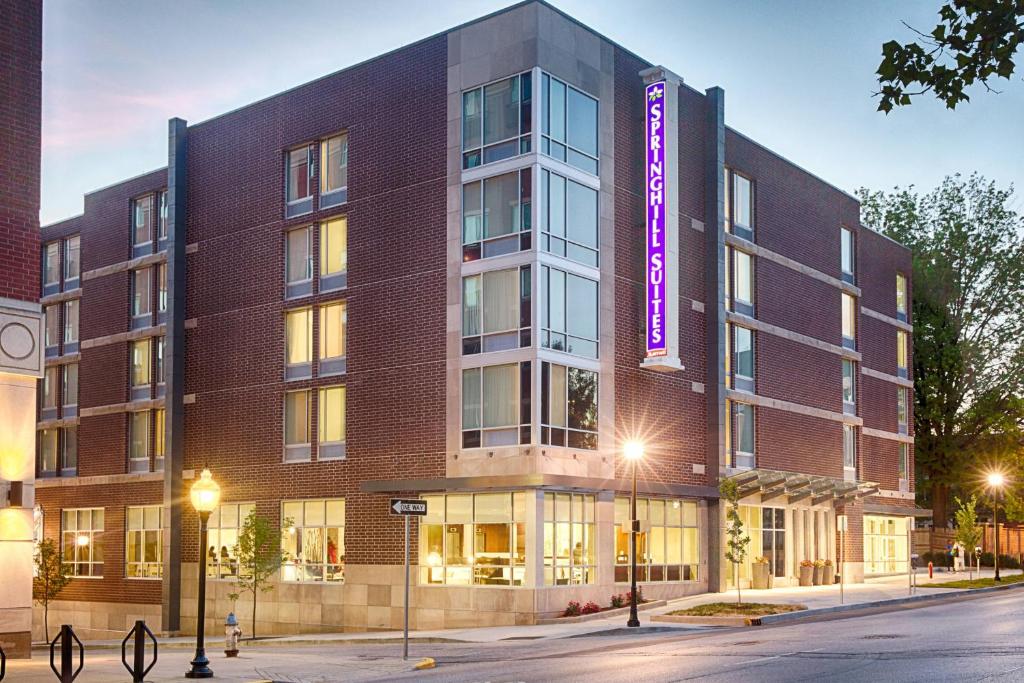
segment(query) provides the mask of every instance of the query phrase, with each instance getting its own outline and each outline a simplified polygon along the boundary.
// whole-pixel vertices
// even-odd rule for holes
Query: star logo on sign
[[[648,96],[650,101],[654,101],[661,98],[664,94],[664,90],[663,86],[659,85],[649,91]]]

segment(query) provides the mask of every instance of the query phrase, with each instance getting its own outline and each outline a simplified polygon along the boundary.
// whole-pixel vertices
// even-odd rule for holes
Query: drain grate
[[[896,639],[906,637],[901,634],[872,634],[870,635],[860,637],[863,640],[877,640]]]

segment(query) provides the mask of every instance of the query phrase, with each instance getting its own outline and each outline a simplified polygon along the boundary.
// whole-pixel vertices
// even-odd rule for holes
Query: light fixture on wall
[[[24,508],[24,481],[9,481],[7,482],[0,482],[0,486],[7,490],[0,492],[0,507]]]

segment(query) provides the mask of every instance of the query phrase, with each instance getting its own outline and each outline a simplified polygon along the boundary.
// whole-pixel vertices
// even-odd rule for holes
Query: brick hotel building
[[[905,570],[913,514],[908,250],[860,224],[857,200],[726,126],[723,90],[699,91],[539,0],[531,0],[204,122],[170,121],[168,166],[87,194],[82,215],[43,228],[41,293],[45,314],[45,375],[40,384],[36,502],[41,534],[59,541],[75,576],[56,610],[90,635],[124,630],[139,616],[171,632],[195,629],[198,552],[207,553],[210,628],[233,609],[248,620],[250,600],[230,601],[238,530],[252,508],[280,528],[285,558],[271,592],[261,595],[257,617],[263,633],[400,628],[403,596],[403,525],[387,511],[390,496],[423,497],[429,514],[413,525],[413,628],[524,623],[562,611],[570,600],[599,602],[628,589],[628,463],[621,458],[625,441],[641,440],[638,575],[647,597],[662,598],[726,589],[733,580],[722,557],[718,480],[735,476],[752,542],[739,579],[748,586],[753,556],[768,557],[777,586],[795,582],[801,559],[838,559],[837,513],[848,518],[843,569],[849,580]],[[669,335],[665,353],[648,354],[646,86],[662,83],[665,300],[657,323]],[[205,466],[223,488],[207,548],[199,549],[198,518],[187,502],[187,489]]]

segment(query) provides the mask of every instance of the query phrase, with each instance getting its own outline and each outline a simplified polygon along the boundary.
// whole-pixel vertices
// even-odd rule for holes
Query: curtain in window
[[[481,425],[480,419],[481,405],[480,368],[472,368],[463,371],[463,390],[462,394],[463,408],[463,429],[478,429]]]
[[[321,388],[319,394],[319,442],[324,443],[336,443],[345,441],[345,387],[340,387]]]
[[[321,225],[321,248],[320,261],[321,277],[332,274],[347,271],[347,217],[341,217]]]
[[[286,236],[287,246],[287,271],[288,282],[296,282],[309,279],[312,275],[309,247],[309,228],[289,231]]]
[[[567,385],[567,367],[558,365],[550,364],[550,416],[549,425],[559,427],[567,427],[566,399]]]
[[[735,276],[736,278],[734,295],[737,300],[743,301],[748,303],[753,301],[752,295],[751,278],[752,259],[750,255],[739,250],[735,250]]]
[[[139,411],[131,414],[130,421],[130,450],[129,457],[135,459],[147,458],[148,442],[149,411]]]
[[[330,358],[343,357],[346,353],[345,344],[347,315],[345,302],[323,306],[320,310],[320,358]]]
[[[312,318],[310,309],[298,310],[286,313],[286,357],[288,365],[307,363],[311,361],[312,336]]]
[[[489,85],[484,88],[484,144],[489,144],[517,136],[519,132],[519,80],[517,76],[513,78]]]
[[[285,440],[287,445],[304,444],[309,443],[308,428],[309,421],[307,412],[308,392],[289,392],[285,397]]]
[[[518,268],[498,271],[491,271],[483,273],[483,332],[486,334],[518,329],[519,323],[519,300],[518,285],[519,273]]]
[[[488,428],[518,425],[518,401],[517,384],[518,366],[513,364],[483,367],[483,427]]]
[[[463,278],[463,336],[476,336],[481,334],[481,322],[480,297],[481,275]]]
[[[492,238],[517,232],[519,228],[519,180],[517,171],[487,179],[484,183],[484,238]]]

